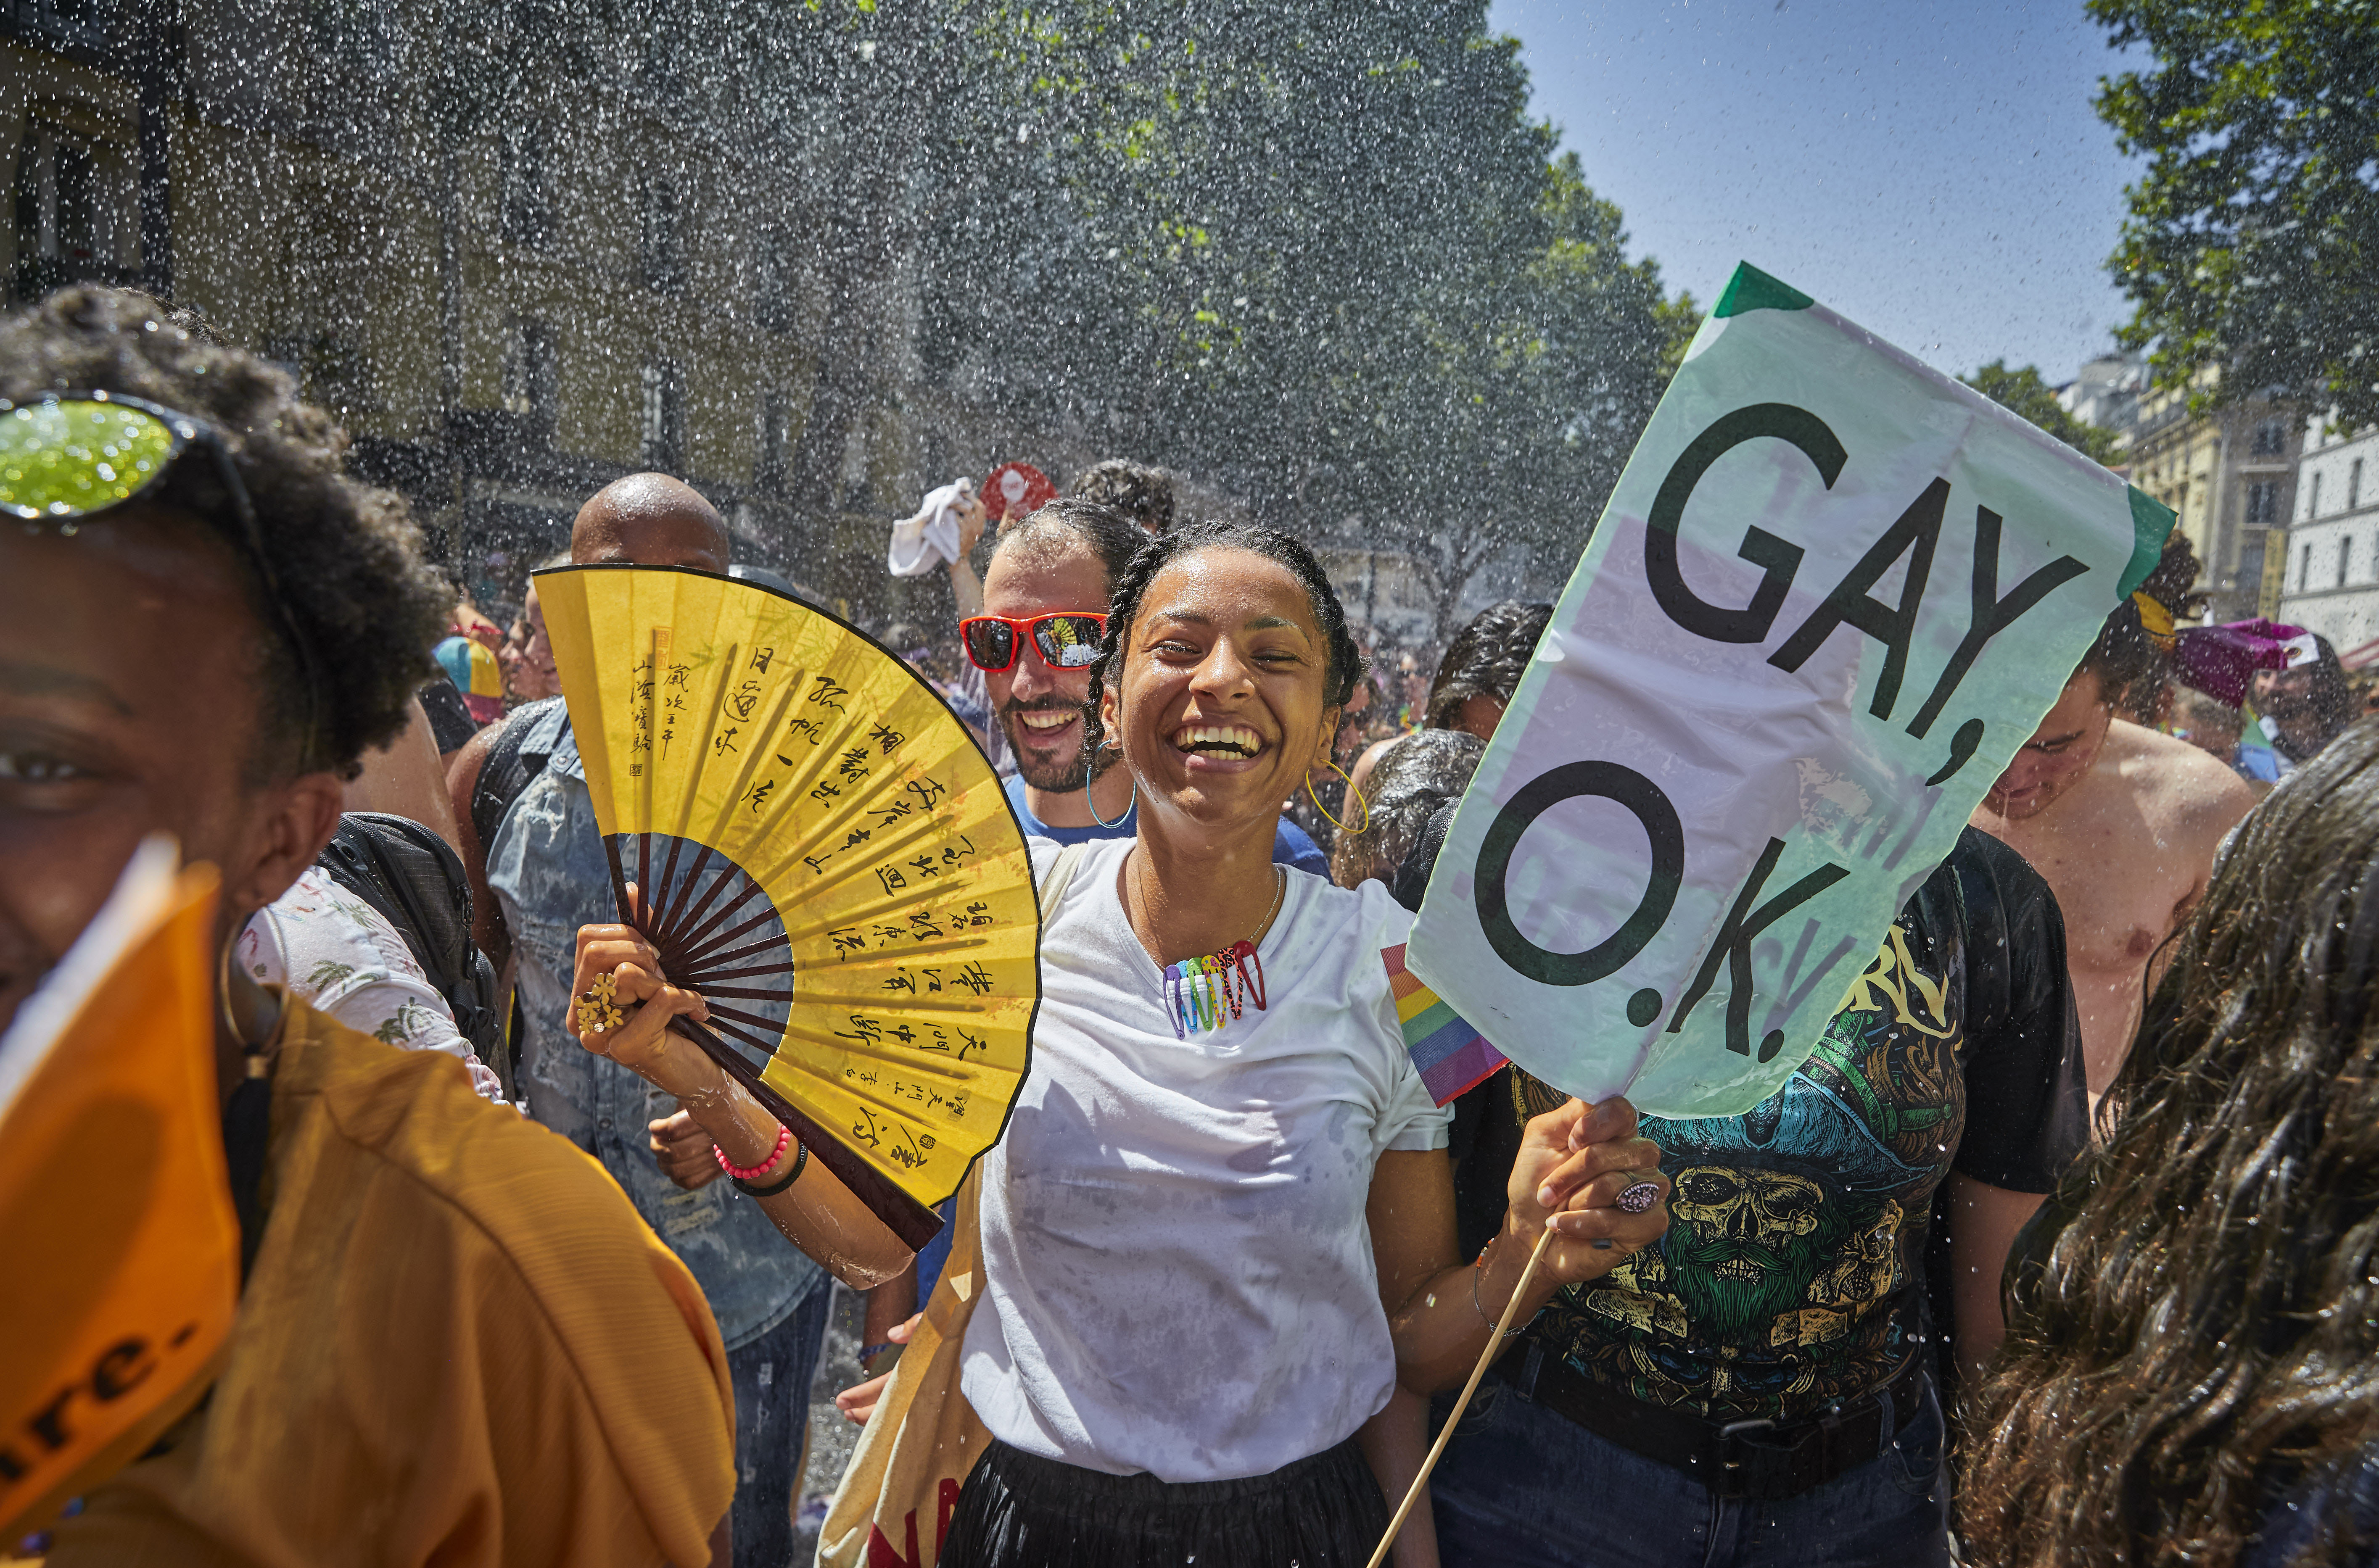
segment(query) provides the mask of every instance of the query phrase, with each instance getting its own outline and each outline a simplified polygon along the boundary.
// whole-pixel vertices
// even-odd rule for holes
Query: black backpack
[[[475,784],[470,805],[472,824],[483,856],[489,851],[507,809],[549,764],[549,751],[529,749],[525,738],[539,716],[562,698],[555,697],[525,704],[509,715],[501,731],[489,749]]]
[[[472,898],[465,869],[455,851],[435,831],[407,818],[379,813],[348,813],[317,862],[338,884],[381,913],[403,937],[433,987],[448,1003],[459,1030],[485,1064],[496,1072],[507,1098],[517,1098],[503,1016],[498,1007],[497,979],[488,959],[472,943]]]

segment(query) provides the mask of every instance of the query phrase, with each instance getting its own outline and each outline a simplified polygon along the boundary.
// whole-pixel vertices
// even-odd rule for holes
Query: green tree
[[[2088,7],[2119,48],[2146,47],[2154,66],[2105,79],[2096,106],[2126,153],[2147,157],[2111,267],[2137,312],[2120,337],[2129,347],[2151,347],[2158,381],[2178,386],[2201,366],[2223,367],[2215,399],[2273,392],[2313,406],[2334,404],[2348,426],[2379,423],[2379,0],[2243,0],[2222,6],[2197,0],[2090,0]]]
[[[1248,501],[1257,516],[1317,541],[1409,551],[1435,578],[1443,630],[1473,575],[1489,562],[1556,577],[1573,561],[1666,380],[1669,356],[1697,315],[1663,301],[1656,268],[1627,262],[1617,208],[1592,196],[1574,158],[1555,162],[1552,130],[1528,117],[1516,42],[1488,35],[1480,0],[1334,0],[1287,8],[1079,0],[1033,8],[975,0],[952,8],[977,88],[943,117],[948,151],[936,162],[936,232],[961,237],[963,259],[932,272],[924,343],[928,372],[974,389],[1033,427],[1094,432],[1102,444],[1184,468]]]
[[[2059,403],[2055,390],[2047,383],[2036,368],[2029,365],[2012,369],[2000,358],[1961,379],[1969,386],[2022,416],[2044,431],[2104,464],[2112,464],[2120,458],[2120,444],[2116,433],[2077,418]]]

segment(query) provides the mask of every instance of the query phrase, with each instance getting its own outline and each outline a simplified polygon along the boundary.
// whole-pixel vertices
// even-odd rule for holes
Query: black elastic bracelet
[[[806,1145],[795,1140],[796,1157],[787,1174],[772,1185],[765,1188],[755,1187],[740,1177],[730,1177],[734,1185],[746,1195],[755,1198],[765,1198],[781,1193],[792,1186],[800,1177],[809,1156]]]

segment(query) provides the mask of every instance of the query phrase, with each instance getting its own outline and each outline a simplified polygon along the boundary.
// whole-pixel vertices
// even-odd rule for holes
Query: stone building
[[[2141,393],[2127,451],[2131,483],[2173,509],[2204,565],[2199,587],[2208,595],[2207,620],[2221,622],[2276,611],[2299,452],[2303,433],[2301,416],[2295,410],[2257,396],[2200,414],[2191,412],[2190,397],[2211,391],[2218,373],[2208,368],[2181,389],[2149,389]]]
[[[0,232],[0,275],[14,304],[76,279],[138,285],[200,311],[228,337],[281,363],[349,428],[360,471],[405,491],[432,538],[493,608],[517,597],[525,567],[562,544],[578,501],[608,479],[642,467],[681,474],[721,506],[746,560],[775,567],[863,617],[947,615],[939,576],[896,584],[882,570],[886,527],[932,485],[1021,455],[1060,477],[1099,454],[1028,432],[916,372],[916,259],[898,117],[868,95],[874,45],[786,6],[738,31],[677,14],[686,0],[501,0],[389,6],[347,0],[0,0],[0,173],[14,194],[15,223]]]
[[[2083,365],[2074,380],[2057,390],[2058,402],[2070,414],[2085,423],[2127,437],[2137,421],[2140,395],[2148,384],[2145,360],[2134,354],[2114,354],[2100,356]]]
[[[2328,638],[2341,655],[2360,655],[2349,667],[2361,669],[2379,657],[2379,431],[2347,432],[2330,429],[2320,416],[2305,422],[2295,490],[2297,507],[2288,537],[2285,578],[2277,606],[2277,620],[2301,625]]]

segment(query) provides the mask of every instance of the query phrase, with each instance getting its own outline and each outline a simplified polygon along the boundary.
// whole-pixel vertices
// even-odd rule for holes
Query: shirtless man
[[[2069,967],[2079,1010],[2092,1113],[2121,1065],[2136,1030],[2152,958],[2203,897],[2223,836],[2255,804],[2255,794],[2235,773],[2195,746],[2115,717],[2116,706],[2131,684],[2155,671],[2156,656],[2129,602],[2116,611],[2035,732],[1974,812],[1971,822],[2020,851],[2048,881],[2065,917]]]

